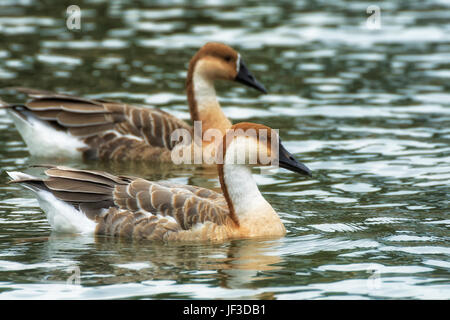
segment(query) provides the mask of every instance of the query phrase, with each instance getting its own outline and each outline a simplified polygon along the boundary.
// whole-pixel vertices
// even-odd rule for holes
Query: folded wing
[[[6,106],[25,119],[30,117],[43,121],[54,129],[65,132],[69,135],[77,138],[88,146],[80,150],[85,158],[118,159],[116,160],[134,159],[170,161],[170,152],[178,141],[171,141],[171,133],[176,129],[182,128],[190,131],[191,127],[183,121],[161,110],[133,106],[127,104],[97,99],[88,99],[62,94],[58,94],[26,88],[14,88],[18,91],[26,94],[32,99],[24,105],[12,105]]]
[[[28,176],[19,177],[11,182],[23,184],[39,194],[39,191],[49,192],[58,200],[68,204],[96,223],[95,233],[99,234],[140,239],[164,240],[171,234],[182,231],[188,231],[208,221],[219,226],[229,222],[229,212],[224,196],[208,189],[165,182],[153,182],[138,178],[123,176],[116,176],[98,171],[73,169],[61,166],[46,166],[46,180]]]

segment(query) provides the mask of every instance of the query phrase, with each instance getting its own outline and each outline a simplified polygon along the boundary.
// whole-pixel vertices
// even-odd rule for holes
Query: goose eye
[[[232,57],[230,56],[226,56],[225,59],[226,62],[230,62],[232,59]]]

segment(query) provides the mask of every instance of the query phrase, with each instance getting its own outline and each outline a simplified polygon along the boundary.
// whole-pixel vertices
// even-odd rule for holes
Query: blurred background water
[[[25,86],[115,100],[159,108],[189,120],[184,85],[189,58],[207,41],[222,41],[239,50],[250,69],[270,92],[264,96],[241,86],[222,83],[217,86],[224,112],[234,121],[254,121],[278,128],[287,148],[315,172],[313,179],[304,179],[293,173],[281,171],[274,175],[254,175],[264,195],[282,217],[289,234],[281,239],[238,240],[217,244],[155,244],[53,234],[37,202],[30,193],[17,186],[7,185],[5,170],[27,170],[28,166],[44,160],[31,158],[11,121],[0,110],[0,299],[199,298],[302,299],[389,299],[393,298],[450,299],[449,199],[450,195],[450,0],[406,1],[226,1],[222,0],[200,1],[66,1],[0,0],[0,87]],[[146,164],[59,162],[71,166],[138,175],[154,180],[163,179],[218,189],[215,169],[165,167]],[[66,8],[75,4],[81,8],[81,30],[68,30]],[[381,9],[379,29],[370,29],[367,20],[375,17],[366,11],[373,4]],[[1,99],[12,102],[23,102],[23,97],[1,89]],[[79,273],[80,284],[66,284]]]

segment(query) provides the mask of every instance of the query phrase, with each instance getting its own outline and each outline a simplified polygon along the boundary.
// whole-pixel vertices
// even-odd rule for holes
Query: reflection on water
[[[53,234],[36,202],[28,192],[14,185],[7,185],[4,170],[27,170],[29,165],[50,161],[29,157],[25,145],[9,120],[0,109],[0,298],[247,298],[270,299],[339,298],[450,298],[448,247],[450,163],[450,62],[449,3],[441,0],[377,2],[381,10],[380,30],[367,29],[367,2],[341,0],[328,3],[303,1],[194,1],[143,1],[137,4],[126,1],[77,1],[82,13],[80,30],[66,30],[66,10],[71,1],[40,2],[0,0],[0,87],[23,86],[66,92],[160,108],[184,119],[189,119],[184,87],[188,62],[193,53],[207,41],[222,41],[236,48],[270,93],[265,96],[239,86],[218,82],[218,92],[224,111],[231,120],[260,122],[279,129],[286,147],[313,170],[314,178],[306,180],[286,171],[254,176],[265,197],[280,214],[288,232],[285,238],[232,241],[221,244],[155,244]],[[215,169],[139,163],[78,162],[55,159],[53,163],[196,185],[219,190]],[[80,285],[66,285],[74,266],[80,269]],[[22,101],[24,97],[1,89],[0,98],[12,102]]]
[[[184,244],[171,244],[139,242],[101,237],[88,237],[53,234],[49,237],[13,239],[11,243],[17,248],[23,245],[26,255],[33,255],[34,263],[30,261],[22,262],[2,261],[1,268],[2,273],[11,275],[15,273],[15,282],[27,281],[40,284],[43,291],[47,284],[52,285],[66,286],[65,291],[71,292],[73,283],[67,283],[75,267],[79,269],[80,283],[84,286],[97,286],[124,285],[138,283],[153,286],[154,281],[157,285],[174,281],[183,283],[195,278],[193,284],[205,284],[217,286],[224,289],[243,289],[250,290],[257,287],[258,282],[270,280],[273,276],[261,276],[261,273],[282,269],[276,265],[283,260],[271,249],[279,244],[277,240],[239,240],[226,244],[200,244],[196,243]],[[7,291],[4,298],[15,297],[16,291]],[[5,288],[19,289],[21,285],[5,284]],[[163,290],[152,293],[156,296],[170,293],[172,289],[168,293]],[[39,249],[30,247],[39,243]],[[37,268],[39,273],[29,272]],[[17,297],[28,297],[22,296],[19,292]]]

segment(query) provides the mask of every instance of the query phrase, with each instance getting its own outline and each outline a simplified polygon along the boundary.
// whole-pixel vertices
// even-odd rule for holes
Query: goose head
[[[222,138],[223,163],[218,163],[218,174],[222,190],[229,209],[231,219],[243,232],[245,236],[266,235],[281,235],[285,233],[285,229],[279,217],[273,208],[264,198],[260,192],[255,181],[252,177],[251,166],[272,166],[277,163],[282,168],[304,175],[311,176],[311,171],[303,164],[298,161],[284,148],[276,131],[264,125],[245,122],[233,125]]]
[[[223,154],[218,154],[219,157],[222,157],[224,165],[244,165],[248,167],[255,166],[264,166],[279,165],[279,167],[307,176],[312,176],[310,169],[296,159],[283,145],[277,131],[267,126],[259,124],[246,122],[242,122],[234,125],[227,132],[224,136],[222,144],[222,149]],[[217,161],[221,161],[218,157]]]
[[[259,82],[255,78],[248,69],[239,53],[232,48],[222,43],[210,42],[199,49],[199,50],[190,61],[189,69],[189,73],[193,75],[194,71],[204,79],[212,82],[216,80],[225,80],[238,82],[245,85],[253,88],[263,93],[267,93],[265,87]]]

